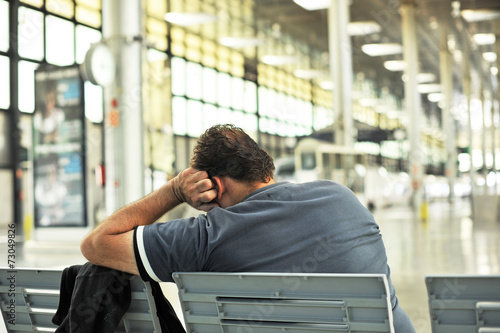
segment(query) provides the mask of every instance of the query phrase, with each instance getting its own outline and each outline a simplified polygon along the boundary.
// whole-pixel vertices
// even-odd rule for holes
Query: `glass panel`
[[[147,3],[147,13],[148,15],[156,17],[162,19],[165,14],[167,10],[167,1],[147,0],[146,5]]]
[[[20,7],[18,13],[19,24],[18,28],[19,32],[18,38],[19,38],[18,48],[19,54],[22,57],[37,60],[42,60],[44,56],[44,47],[43,43],[44,41],[43,32],[44,22],[42,13],[25,7]]]
[[[207,102],[213,103],[215,104],[217,100],[217,73],[213,68],[203,67],[203,84],[202,99]]]
[[[200,64],[195,63],[191,62],[187,62],[186,69],[186,95],[191,98],[196,99],[201,99],[202,83],[202,68]]]
[[[4,51],[5,52],[8,50],[9,46],[9,6],[8,2],[4,1],[0,1],[0,51]]]
[[[92,44],[97,42],[101,40],[102,36],[100,31],[86,27],[87,26],[77,25],[76,28],[76,62],[80,64],[84,62],[85,56],[88,50]]]
[[[230,109],[224,108],[218,108],[217,121],[218,124],[228,124],[232,123],[232,113]]]
[[[7,167],[11,162],[11,151],[10,147],[11,137],[9,127],[10,127],[8,114],[4,112],[0,112],[0,167]],[[2,187],[5,188],[6,184],[2,181]],[[6,202],[2,201],[4,206]],[[3,207],[5,210],[5,206]]]
[[[74,15],[74,10],[73,1],[65,0],[46,0],[46,9],[49,11],[71,19]]]
[[[242,111],[233,111],[232,114],[232,122],[234,125],[243,129],[245,129],[246,125],[245,120],[246,120],[245,115]]]
[[[251,137],[255,139],[257,138],[258,124],[258,119],[257,115],[253,114],[245,114],[245,130]]]
[[[198,101],[192,100],[187,100],[187,119],[189,119],[188,134],[189,136],[197,138],[202,134],[204,129],[202,119],[203,121],[202,103]]]
[[[82,6],[77,6],[76,9],[76,20],[80,23],[81,23],[97,28],[101,27],[101,14],[99,11],[90,9],[86,7]]]
[[[231,78],[229,74],[225,73],[218,73],[218,82],[217,87],[218,91],[218,95],[217,101],[218,99],[218,104],[223,107],[229,107],[231,102],[229,94],[230,94],[231,88],[230,86],[231,82]]]
[[[101,8],[101,0],[76,0],[77,5],[82,5],[98,10],[102,9]]]
[[[217,124],[217,109],[214,105],[206,103],[205,103],[203,107],[203,119],[204,129],[207,129]]]
[[[39,64],[31,62],[24,61],[20,61],[18,66],[19,74],[19,97],[18,101],[19,105],[19,110],[23,112],[33,113],[35,108],[35,95],[34,80],[35,82],[34,73],[35,69],[38,68]]]
[[[254,82],[250,81],[245,81],[244,104],[244,110],[248,112],[255,113],[256,113],[257,109],[257,86]]]
[[[43,0],[24,0],[20,1],[23,2],[27,4],[32,5],[32,6],[40,8],[43,4]]]
[[[10,76],[9,59],[8,57],[0,56],[0,73],[4,73],[0,77],[0,108],[5,109],[9,108],[10,104]]]
[[[174,96],[172,100],[172,108],[173,126],[173,130],[174,134],[180,135],[184,135],[187,133],[186,112],[186,99],[181,97]]]
[[[172,88],[172,93],[176,95],[185,95],[185,87],[186,63],[184,59],[176,57],[173,57],[171,61]]]
[[[71,65],[75,62],[74,47],[74,24],[69,21],[52,16],[47,16],[46,19],[46,60],[50,63],[61,66]]]
[[[84,84],[85,114],[86,118],[90,121],[96,123],[101,123],[103,120],[103,88],[100,86],[94,85],[87,80]]]
[[[266,87],[262,86],[261,85],[258,89],[259,95],[258,94],[259,106],[258,104],[261,117],[262,116],[264,116],[268,114],[268,90]]]
[[[231,104],[234,109],[237,109],[242,110],[243,108],[244,94],[244,82],[241,78],[237,77],[233,77],[232,79],[231,86]]]

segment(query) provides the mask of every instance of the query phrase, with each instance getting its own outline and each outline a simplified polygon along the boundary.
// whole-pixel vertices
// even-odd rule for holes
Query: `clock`
[[[116,69],[116,64],[112,53],[108,46],[102,43],[97,43],[92,45],[85,55],[85,59],[81,67],[82,76],[87,80],[96,85],[107,86],[112,83],[115,77]]]

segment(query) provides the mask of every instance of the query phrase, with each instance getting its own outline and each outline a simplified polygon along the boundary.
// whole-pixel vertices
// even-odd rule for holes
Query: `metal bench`
[[[428,295],[432,332],[437,333],[500,333],[500,275],[491,276],[479,275],[428,275],[425,279]]]
[[[382,274],[295,274],[273,273],[198,273],[174,273],[173,277],[178,287],[187,332],[219,333],[241,333],[245,332],[260,333],[289,332],[293,333],[340,332],[394,332],[389,290],[386,276]]]
[[[6,328],[9,333],[32,332],[54,332],[58,327],[51,322],[59,303],[59,295],[62,270],[36,269],[11,269],[0,268],[0,304]],[[132,294],[130,308],[124,316],[115,332],[124,332],[128,333],[137,332],[161,332],[158,317],[151,313],[156,313],[154,301],[148,281],[144,282],[138,276],[134,276],[130,280]]]

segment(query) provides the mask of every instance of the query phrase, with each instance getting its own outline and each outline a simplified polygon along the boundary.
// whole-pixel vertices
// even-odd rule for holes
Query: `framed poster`
[[[84,95],[83,90],[83,82],[77,65],[72,67],[40,68],[35,73],[35,112],[33,118],[33,153],[34,175],[34,221],[36,227],[76,226],[83,227],[87,226],[86,215],[85,141]]]

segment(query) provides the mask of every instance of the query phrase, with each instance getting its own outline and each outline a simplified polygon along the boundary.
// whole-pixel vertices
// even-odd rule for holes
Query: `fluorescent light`
[[[474,22],[484,21],[497,19],[500,18],[500,11],[496,10],[480,9],[469,9],[465,10],[462,10],[461,13],[462,17],[469,23]]]
[[[352,36],[358,36],[371,34],[380,32],[381,30],[381,26],[375,21],[361,21],[357,22],[352,22],[348,23],[347,30],[349,35]]]
[[[293,0],[296,4],[302,7],[307,10],[311,11],[325,9],[329,8],[331,5],[331,0]]]
[[[259,38],[249,37],[223,37],[218,40],[223,45],[231,48],[240,49],[238,48],[255,47],[260,45],[263,43],[263,39]]]
[[[394,71],[403,71],[405,70],[407,66],[405,61],[403,60],[390,60],[384,62],[384,66],[387,70]]]
[[[282,55],[266,55],[262,56],[261,61],[266,64],[274,66],[284,65],[296,63],[300,61],[300,57],[298,56]]]
[[[441,92],[441,88],[442,89],[440,84],[419,84],[417,88],[418,92],[422,94],[426,94],[433,93]]]
[[[215,22],[217,20],[217,16],[215,15],[199,12],[184,13],[178,12],[170,12],[165,14],[164,18],[167,22],[185,27],[190,26],[203,24]]]
[[[372,56],[381,56],[388,55],[401,54],[403,51],[402,45],[395,43],[381,43],[379,44],[366,44],[362,46],[362,51],[366,53],[367,55]]]
[[[484,52],[482,55],[484,60],[491,63],[496,61],[497,57],[497,56],[495,52]]]
[[[493,33],[477,33],[479,34],[474,34],[473,37],[475,41],[478,45],[491,45],[495,44],[496,40],[495,34]]]
[[[430,102],[439,102],[444,100],[444,94],[437,92],[435,93],[429,93],[427,97]]]
[[[302,79],[311,79],[323,77],[327,77],[329,75],[328,71],[315,69],[299,69],[294,71],[294,76],[295,76]]]
[[[333,90],[334,88],[334,83],[331,81],[324,81],[320,82],[320,87],[325,90]]]
[[[418,83],[426,83],[435,81],[436,77],[435,74],[431,73],[418,73],[417,75],[417,79]]]

